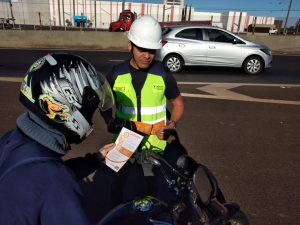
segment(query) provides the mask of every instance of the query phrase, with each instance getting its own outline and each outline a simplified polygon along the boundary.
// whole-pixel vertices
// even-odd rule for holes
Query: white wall
[[[211,20],[212,17],[213,19],[213,21],[220,22],[221,14],[221,13],[204,12],[199,12],[195,11],[194,10],[193,15],[191,19],[195,21],[206,20]]]
[[[22,24],[30,24],[39,25],[39,14],[38,14],[40,11],[41,18],[46,24],[46,20],[49,24],[50,13],[49,12],[49,0],[41,0],[37,1],[27,0],[16,0],[12,1],[12,7],[13,15],[15,19],[15,23]],[[11,18],[11,12],[10,7],[8,2],[0,2],[0,17],[3,18]]]
[[[245,21],[247,17],[247,13],[245,12],[234,12],[230,11],[231,12],[227,12],[229,13],[225,15],[223,20],[226,20],[227,18],[227,22],[225,28],[230,31],[233,32],[240,32],[244,31],[245,23]]]
[[[9,7],[9,3],[7,2],[0,2],[0,18],[11,18],[11,16]]]
[[[227,13],[224,13],[223,16],[222,21],[223,21],[225,25],[225,29],[230,30],[228,31],[239,33],[237,32],[242,32],[246,31],[248,26],[254,22],[254,16],[250,16],[246,13],[248,12],[235,12],[231,11]],[[269,17],[257,16],[256,24],[268,24],[273,25],[275,20],[275,17]],[[238,31],[238,27],[239,25],[239,29]]]
[[[96,1],[96,16],[97,28],[108,29],[110,22],[117,21],[119,17],[119,14],[122,10],[122,2],[100,1]],[[135,3],[125,2],[124,9],[129,9],[133,12],[137,13],[137,15],[150,15],[162,22],[163,16],[163,4],[139,3]],[[81,13],[86,16],[87,16],[88,20],[91,20],[93,24],[92,27],[96,26],[95,25],[95,4],[94,0],[84,0],[83,5],[81,0],[75,0],[75,15],[81,15]],[[165,11],[165,16],[164,21],[181,21],[181,10],[180,6],[166,6]],[[50,14],[54,25],[58,25],[58,8],[57,1],[49,0],[50,10]],[[70,1],[72,6],[72,0],[65,0],[65,13],[67,19],[72,19],[73,13],[73,6],[70,7]],[[61,5],[60,10],[61,15],[63,10]]]
[[[96,16],[95,13],[95,0],[75,0],[75,14],[73,11],[73,0],[60,0],[60,10],[58,9],[58,0],[15,0],[13,3],[13,11],[16,19],[16,23],[25,24],[32,24],[39,25],[39,21],[38,12],[41,12],[42,25],[59,25],[64,26],[66,19],[73,22],[73,16],[84,14],[92,23],[92,27],[94,27],[96,23],[97,28],[108,29],[110,22],[118,20],[119,14],[122,10],[122,1],[118,2],[104,1],[96,1]],[[202,12],[196,12],[192,6],[191,11],[191,21],[212,20],[212,25],[222,27],[233,32],[242,32],[247,29],[248,25],[252,23],[254,19],[254,16],[250,16],[245,12],[234,12],[232,11],[224,13]],[[163,21],[163,4],[139,3],[126,1],[124,9],[129,9],[138,15],[151,15],[159,21]],[[183,8],[179,6],[165,5],[165,13],[164,22],[180,21]],[[10,10],[9,3],[5,2],[0,2],[0,16],[5,18],[10,17]],[[271,17],[258,16],[256,23],[259,24],[274,24],[275,18]],[[189,7],[187,7],[187,19],[189,12]],[[59,22],[59,10],[60,12],[60,25]],[[64,8],[63,10],[62,2],[64,2]],[[240,27],[238,31],[238,24],[240,24]]]

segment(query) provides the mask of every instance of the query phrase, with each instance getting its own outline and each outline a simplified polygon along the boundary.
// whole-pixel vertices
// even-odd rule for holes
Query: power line
[[[289,16],[289,14],[291,10],[292,0],[290,0],[287,14],[285,21],[284,28],[284,34],[286,34],[286,27]]]

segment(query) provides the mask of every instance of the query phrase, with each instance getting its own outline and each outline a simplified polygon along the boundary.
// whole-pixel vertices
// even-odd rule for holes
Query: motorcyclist
[[[143,141],[138,150],[140,152],[150,150],[162,155],[167,161],[176,167],[176,159],[185,152],[184,148],[176,142],[168,143],[167,138],[169,131],[175,129],[176,125],[180,120],[183,114],[184,106],[180,92],[175,79],[170,71],[159,62],[154,60],[156,51],[162,47],[161,38],[161,28],[158,22],[152,16],[142,16],[133,22],[128,34],[128,49],[131,54],[130,59],[114,67],[107,76],[108,81],[112,87],[116,102],[116,112],[114,118],[111,110],[106,111],[102,114],[111,133],[118,134],[123,126],[136,131],[144,135]],[[128,201],[137,196],[153,195],[167,202],[172,202],[175,198],[161,174],[154,170],[146,164],[142,163],[137,152],[134,158],[124,166],[118,173],[114,174],[115,178],[113,186],[112,196],[115,205],[119,203]],[[170,118],[167,120],[167,99],[171,104],[172,108]]]
[[[114,147],[114,143],[106,145],[93,154],[89,154],[81,158],[77,158],[64,162],[60,158],[71,150],[70,144],[80,144],[93,130],[92,118],[96,109],[106,110],[112,106],[114,102],[112,92],[105,78],[100,75],[88,61],[76,55],[60,53],[46,55],[33,63],[25,76],[20,89],[20,101],[29,111],[24,113],[17,118],[15,129],[2,136],[0,140],[0,224],[11,225],[19,224],[34,225],[86,225],[91,224],[81,203],[81,192],[77,181],[100,167],[104,156]]]

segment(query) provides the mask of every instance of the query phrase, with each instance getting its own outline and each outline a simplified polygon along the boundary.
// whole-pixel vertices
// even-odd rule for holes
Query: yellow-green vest
[[[161,71],[159,66],[154,65],[154,69],[148,71],[148,73],[145,82],[141,91],[141,96],[137,96],[132,83],[132,78],[129,69],[129,63],[128,66],[128,71],[125,65],[119,72],[124,72],[119,74],[117,69],[116,73],[115,82],[114,81],[113,90],[115,95],[116,105],[116,117],[126,120],[137,121],[138,119],[138,112],[140,109],[140,121],[145,123],[154,124],[162,121],[166,122],[166,106],[165,87],[165,83],[162,75],[158,73],[164,73],[163,67],[161,67]],[[152,135],[145,136],[140,146],[142,151],[149,149],[155,152],[160,152],[164,150],[166,146],[166,140],[159,140],[155,134]],[[140,107],[138,107],[138,101],[140,101]]]

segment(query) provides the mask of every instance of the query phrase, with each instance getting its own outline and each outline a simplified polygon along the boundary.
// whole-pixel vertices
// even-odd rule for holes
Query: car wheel
[[[260,73],[264,68],[263,60],[260,58],[256,56],[250,56],[244,61],[243,66],[244,71],[248,74],[255,75]]]
[[[178,55],[173,55],[175,54],[171,55],[170,55],[166,57],[164,61],[164,65],[169,68],[172,72],[177,73],[175,72],[180,72],[182,70],[183,66],[184,63],[182,58]]]

